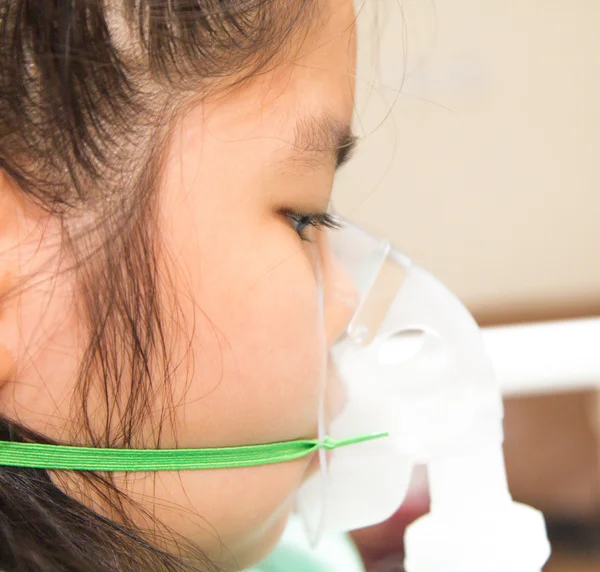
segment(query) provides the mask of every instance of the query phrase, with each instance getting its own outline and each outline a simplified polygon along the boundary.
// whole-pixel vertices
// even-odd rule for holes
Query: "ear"
[[[33,276],[38,271],[48,272],[53,261],[60,252],[63,225],[58,215],[51,214],[33,201],[4,171],[0,168],[0,296],[3,292],[2,287],[3,283],[9,291],[21,281]]]
[[[0,323],[2,320],[6,306],[18,296],[17,287],[27,271],[33,269],[34,257],[34,251],[42,246],[42,214],[41,209],[31,202],[17,184],[0,168]]]
[[[20,216],[19,211],[19,207],[16,190],[16,186],[8,177],[2,169],[0,169],[0,277],[4,275],[4,267],[6,263],[8,253],[7,248],[13,240],[14,236],[14,232],[19,223],[18,219]]]
[[[18,250],[18,237],[22,223],[21,219],[23,215],[20,202],[18,198],[16,186],[6,175],[0,168],[0,388],[4,387],[15,379],[16,367],[15,345],[11,341],[14,327],[7,327],[11,319],[9,306],[14,306],[15,301],[14,291],[19,273],[20,257]]]
[[[45,433],[50,426],[63,426],[67,412],[58,406],[69,398],[76,369],[77,325],[74,298],[73,276],[62,269],[67,263],[61,244],[62,221],[37,205],[0,169],[0,414],[18,420],[33,429]]]

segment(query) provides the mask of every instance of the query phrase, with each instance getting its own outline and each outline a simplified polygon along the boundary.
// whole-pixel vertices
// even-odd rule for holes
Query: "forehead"
[[[319,8],[314,11],[309,27],[304,34],[294,34],[294,44],[287,52],[286,57],[271,69],[252,78],[223,97],[217,93],[215,101],[205,100],[206,119],[223,127],[234,129],[252,124],[256,138],[265,137],[279,138],[288,142],[297,141],[298,125],[308,118],[327,118],[333,123],[343,126],[350,123],[353,111],[356,57],[355,18],[352,0],[329,0],[319,3]]]
[[[296,44],[295,49],[296,60],[303,60],[316,64],[322,57],[349,57],[354,58],[356,49],[355,40],[355,13],[353,0],[328,0],[316,2],[316,7],[307,23],[307,29],[304,35],[298,35],[295,39]]]
[[[342,112],[348,112],[345,106],[352,105],[354,90],[356,55],[355,14],[352,0],[328,0],[315,14],[310,30],[301,40],[297,49],[293,50],[288,62],[281,69],[282,80],[285,81],[286,72],[293,88],[296,102],[300,108],[304,104],[318,105],[319,101],[311,101],[311,98],[317,99],[325,97],[320,103],[325,105],[328,101],[337,106],[342,105]],[[330,114],[336,119],[343,119],[333,110],[321,110]]]

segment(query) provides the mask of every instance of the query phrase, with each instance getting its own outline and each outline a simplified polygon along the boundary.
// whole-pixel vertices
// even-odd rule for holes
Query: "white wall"
[[[600,4],[594,0],[435,0],[359,0],[363,7],[359,16],[361,54],[357,130],[367,134],[355,161],[341,172],[334,197],[338,210],[380,234],[388,235],[416,260],[436,273],[474,308],[520,304],[549,304],[600,300],[600,50]],[[379,61],[374,63],[372,47],[380,40]],[[393,102],[391,117],[380,124]],[[376,7],[381,26],[372,19]]]

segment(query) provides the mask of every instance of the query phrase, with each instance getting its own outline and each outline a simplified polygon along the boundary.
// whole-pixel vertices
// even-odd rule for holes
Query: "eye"
[[[283,213],[291,222],[295,230],[301,239],[302,240],[311,242],[307,231],[311,228],[319,229],[322,228],[327,228],[335,230],[341,228],[342,226],[340,219],[328,213],[300,213],[287,211]]]

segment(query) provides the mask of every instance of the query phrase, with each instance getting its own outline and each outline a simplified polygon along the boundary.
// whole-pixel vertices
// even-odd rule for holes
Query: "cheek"
[[[245,252],[214,247],[190,273],[196,304],[189,303],[185,311],[195,322],[190,350],[195,362],[188,383],[182,378],[175,380],[182,393],[177,398],[177,447],[209,447],[273,442],[316,436],[318,408],[326,367],[327,348],[314,271],[308,256],[296,242],[276,235],[274,241],[247,240]],[[193,540],[216,560],[230,550],[240,564],[252,564],[264,558],[278,541],[292,506],[293,496],[301,482],[312,459],[308,458],[296,462],[244,469],[163,474],[158,477],[159,486],[155,489],[148,488],[148,495],[160,499],[160,504],[177,506],[185,509],[161,510],[160,519]]]
[[[326,346],[317,303],[302,303],[300,293],[294,301],[294,290],[288,290],[286,294],[258,288],[253,292],[248,292],[244,302],[237,304],[230,301],[211,313],[210,324],[206,317],[197,316],[197,329],[191,347],[195,363],[193,375],[187,384],[177,381],[183,392],[178,417],[181,421],[178,446],[187,447],[239,445],[296,439],[316,435],[317,410],[326,369]]]
[[[178,446],[218,446],[260,443],[309,437],[316,434],[317,411],[320,392],[326,372],[326,344],[315,274],[309,257],[287,229],[283,233],[279,227],[272,233],[249,235],[239,243],[246,245],[243,250],[234,246],[237,242],[218,244],[198,258],[204,262],[189,269],[195,304],[190,303],[184,313],[194,319],[190,350],[193,358],[193,373],[188,383],[176,380],[182,392],[177,400],[184,405],[177,418],[181,419]]]

